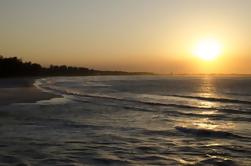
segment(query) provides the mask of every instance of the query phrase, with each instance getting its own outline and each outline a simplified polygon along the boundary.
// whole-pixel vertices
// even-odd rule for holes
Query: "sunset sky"
[[[52,64],[64,64],[78,66],[84,66],[97,69],[108,70],[143,71],[161,73],[246,73],[251,73],[251,0],[0,0],[0,19],[1,23],[0,32],[0,54],[7,56],[16,56],[20,57],[24,60],[36,62],[46,66]],[[208,38],[213,39],[219,43],[220,47],[219,55],[210,61],[199,57],[193,53],[200,42]]]

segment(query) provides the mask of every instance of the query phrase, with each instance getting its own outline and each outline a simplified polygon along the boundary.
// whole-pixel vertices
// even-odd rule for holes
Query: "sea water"
[[[44,91],[63,96],[58,98],[30,103],[15,104],[0,107],[0,165],[67,165],[251,165],[251,78],[238,76],[234,77],[200,76],[90,76],[88,77],[53,77],[36,80],[35,86]]]

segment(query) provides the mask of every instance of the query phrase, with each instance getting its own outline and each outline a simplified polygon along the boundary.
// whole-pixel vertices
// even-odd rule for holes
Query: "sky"
[[[189,74],[194,73],[241,73],[246,74],[251,73],[251,10],[251,0],[0,0],[0,54],[6,56],[17,56],[26,61],[32,61],[47,66],[51,64],[63,64],[77,66],[82,66],[104,70],[142,71],[160,73],[185,73]],[[199,41],[209,37],[218,41],[222,47],[221,53],[217,58],[212,61],[204,61],[193,54],[193,49]]]

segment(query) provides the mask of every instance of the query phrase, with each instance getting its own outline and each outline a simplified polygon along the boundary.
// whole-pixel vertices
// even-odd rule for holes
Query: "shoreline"
[[[41,77],[26,77],[24,78],[1,78],[0,81],[0,106],[8,105],[16,103],[33,103],[42,100],[48,100],[52,98],[59,97],[59,95],[55,95],[50,93],[41,91],[41,90],[34,86],[34,82]]]

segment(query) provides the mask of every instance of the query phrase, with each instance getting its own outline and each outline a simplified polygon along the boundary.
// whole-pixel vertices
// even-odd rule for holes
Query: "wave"
[[[172,111],[173,110],[169,110],[166,112],[168,115],[175,116],[179,115],[182,116],[199,117],[209,118],[214,119],[214,120],[218,118],[223,119],[234,121],[245,121],[250,122],[251,120],[251,118],[247,117],[230,117],[220,116],[220,118],[218,114],[203,114],[194,112],[194,113],[189,112],[185,112],[176,110]],[[156,112],[156,110],[154,109],[143,107],[138,106],[134,105],[124,105],[118,104],[120,105],[106,103],[102,103],[102,105],[116,107],[125,109],[141,111],[152,112]],[[90,103],[95,104],[100,104],[99,102],[93,101],[84,100],[78,99],[72,99],[78,102]],[[234,110],[227,109],[221,111],[229,113],[232,112],[232,114],[239,114],[244,112],[242,111]],[[174,106],[168,106],[171,107],[176,107]],[[202,109],[207,110],[209,109],[206,109],[202,108]],[[169,121],[172,121],[170,118]],[[181,107],[184,108],[185,106]],[[195,108],[198,109],[198,107]]]
[[[221,158],[217,157],[213,157],[211,158],[205,159],[200,161],[197,163],[195,164],[198,165],[215,165],[230,166],[228,165],[234,166],[238,165],[236,162],[230,159]]]
[[[177,97],[183,98],[196,99],[206,101],[218,102],[229,103],[247,104],[251,105],[251,101],[246,101],[234,99],[224,98],[218,98],[208,97],[194,96],[178,95],[168,95],[166,96]]]
[[[171,107],[185,109],[207,110],[216,110],[228,113],[235,114],[251,114],[251,112],[245,111],[246,110],[234,109],[225,108],[209,107],[197,106],[181,104],[167,103],[159,102],[143,101],[139,99],[128,99],[121,97],[107,95],[95,94],[80,94],[82,93],[67,90],[59,89],[55,87],[43,86],[37,82],[36,86],[45,91],[48,92],[54,93],[58,95],[60,94],[63,95],[69,95],[82,97],[89,98],[93,98],[104,99],[120,101],[125,102],[130,102],[148,105],[152,106],[156,106]],[[251,105],[251,102],[245,101],[228,99],[224,98],[213,98],[193,96],[175,95],[170,95],[168,96],[177,97],[188,98],[204,100],[219,101],[227,101],[243,103],[250,103]],[[82,101],[80,100],[76,100],[80,102]]]
[[[189,128],[180,126],[176,126],[175,129],[179,131],[184,133],[191,134],[198,137],[206,137],[223,138],[234,138],[245,139],[245,138],[249,139],[251,138],[244,137],[239,135],[224,131],[214,130],[207,129],[195,128]]]
[[[96,157],[93,159],[95,164],[96,166],[96,164],[99,165],[127,165],[131,164],[131,162],[127,160],[118,158],[119,157],[112,156],[110,157],[105,157],[107,158],[103,157]],[[115,158],[112,158],[113,157]]]
[[[70,95],[75,95],[83,97],[96,98],[103,99],[107,99],[120,101],[131,102],[143,104],[153,106],[173,107],[178,108],[189,109],[206,110],[216,110],[228,113],[237,114],[249,114],[251,113],[246,111],[235,109],[222,108],[210,107],[205,107],[195,106],[180,104],[172,104],[156,102],[145,101],[129,99],[119,98],[111,96],[97,95],[91,95],[87,94],[83,95],[84,94],[67,93]],[[129,105],[128,108],[130,108]]]
[[[251,101],[247,100],[242,100],[230,98],[222,98],[212,97],[196,96],[186,95],[172,94],[168,94],[170,95],[165,95],[160,97],[172,97],[189,99],[193,99],[206,101],[213,102],[227,103],[244,104],[251,105]],[[55,81],[51,81],[50,79],[39,79],[35,81],[34,85],[38,88],[48,92],[48,90],[51,91],[49,90],[56,91],[54,90],[58,91],[57,86]],[[113,86],[109,84],[105,84],[101,82],[95,81],[86,81],[80,83],[81,86],[78,86],[78,88],[85,87],[91,87],[89,88],[98,87],[111,87]],[[251,95],[251,94],[245,94],[246,96]],[[160,105],[160,103],[156,103],[156,105]],[[69,88],[67,83],[66,89],[68,87]],[[234,92],[230,92],[233,93],[234,95]]]
[[[237,96],[249,96],[247,97],[251,96],[251,94],[249,93],[238,93],[230,92],[226,92],[225,94]]]

